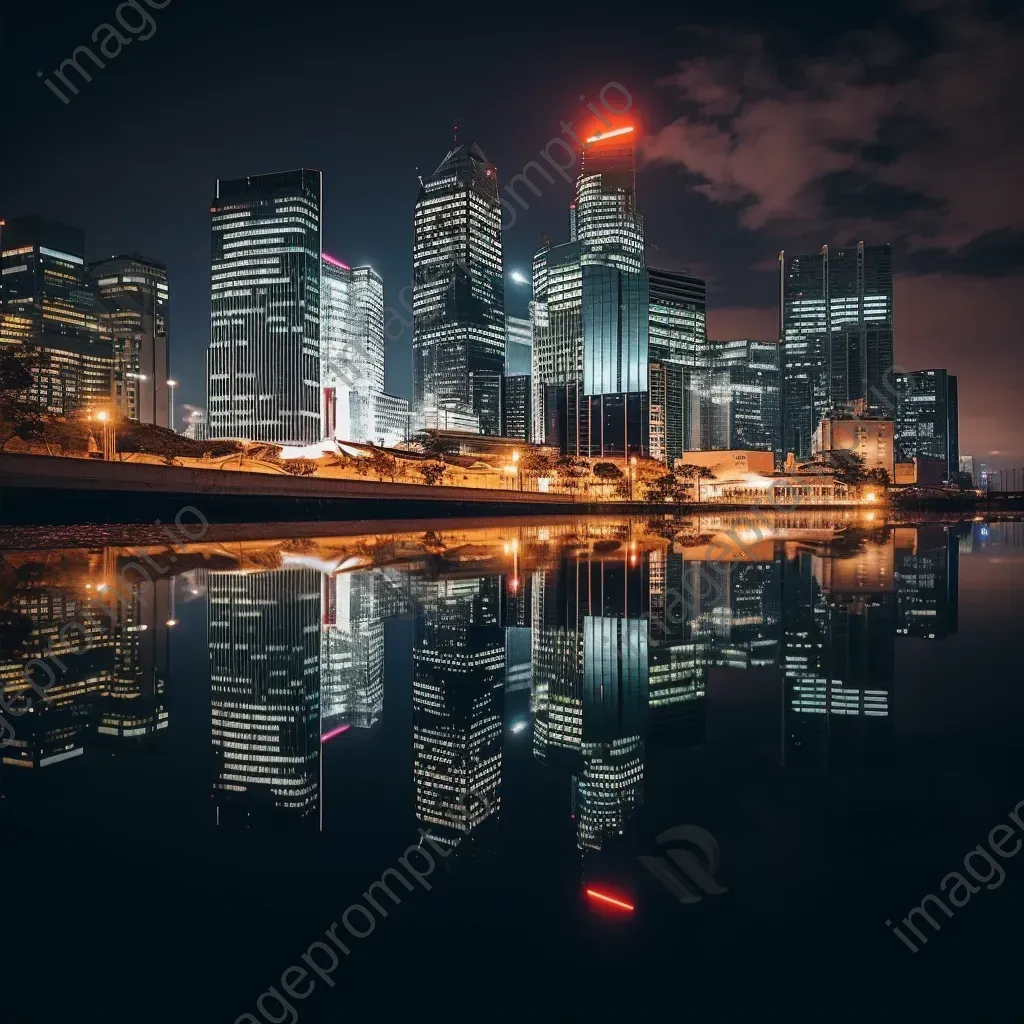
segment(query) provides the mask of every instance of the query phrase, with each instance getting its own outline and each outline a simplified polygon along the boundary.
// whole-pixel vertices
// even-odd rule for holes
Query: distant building
[[[961,455],[959,458],[959,473],[969,476],[972,486],[977,486],[978,476],[976,469],[975,457],[970,455]]]
[[[831,410],[862,401],[870,413],[893,417],[895,398],[890,380],[893,363],[893,282],[891,249],[889,245],[869,246],[861,242],[854,247],[843,249],[822,248],[817,254],[788,257],[780,252],[783,358],[783,450],[805,459],[811,454],[811,437],[822,418]]]
[[[468,423],[474,416],[480,433],[500,433],[500,408],[479,404],[493,397],[492,381],[480,381],[481,375],[501,375],[505,369],[505,322],[501,235],[501,212],[496,168],[476,144],[456,144],[421,186],[414,213],[413,286],[413,401],[415,410],[427,419],[439,419],[441,411],[452,412]]]
[[[909,461],[917,457],[942,460],[948,477],[959,471],[958,408],[957,377],[942,369],[932,369],[896,374],[897,409],[896,414],[896,445],[900,461]]]
[[[700,444],[700,394],[698,386],[701,372],[676,363],[651,360],[649,364],[649,389],[650,457],[671,466],[687,450]]]
[[[776,342],[739,340],[710,342],[707,346],[708,367],[704,375],[705,389],[702,398],[702,447],[713,449],[747,449],[772,451],[779,466],[784,461],[781,432],[780,360],[781,348]]]
[[[113,349],[109,340],[100,339],[99,314],[94,287],[86,268],[84,234],[76,228],[35,216],[11,220],[0,231],[0,349],[34,355],[31,370],[35,382],[29,398],[50,412],[63,415],[92,406],[110,406],[113,396]]]
[[[114,399],[119,410],[127,419],[177,429],[170,417],[169,388],[169,291],[166,267],[162,263],[137,255],[124,255],[89,264],[89,272],[97,290],[100,335],[111,343],[114,357]]]
[[[283,444],[309,444],[322,440],[320,346],[322,172],[301,169],[219,182],[210,208],[213,240],[211,337],[207,363],[209,429],[212,438],[239,438]]]
[[[502,377],[502,436],[530,441],[531,436],[531,379],[528,374]]]
[[[519,376],[531,374],[533,340],[531,320],[512,316],[506,316],[506,340],[505,373],[510,376]]]
[[[849,417],[824,418],[815,430],[812,439],[812,455],[828,451],[853,451],[863,459],[865,470],[884,469],[892,482],[895,475],[894,426],[891,420]]]

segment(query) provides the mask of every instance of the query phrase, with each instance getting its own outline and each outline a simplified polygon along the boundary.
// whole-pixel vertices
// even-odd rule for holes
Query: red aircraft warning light
[[[592,888],[588,888],[584,891],[590,899],[602,905],[609,906],[627,912],[633,912],[635,908],[634,905]]]

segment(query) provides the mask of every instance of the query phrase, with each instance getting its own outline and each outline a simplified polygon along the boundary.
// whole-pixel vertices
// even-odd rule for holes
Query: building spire
[[[458,144],[458,134],[460,125],[458,119],[455,119],[453,126],[453,148],[457,148]]]

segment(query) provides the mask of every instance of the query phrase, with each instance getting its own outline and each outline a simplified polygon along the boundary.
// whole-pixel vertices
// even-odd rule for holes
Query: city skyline
[[[305,120],[276,132],[250,133],[247,115],[232,127],[229,151],[220,143],[183,156],[182,173],[170,184],[168,170],[152,162],[148,144],[139,144],[138,174],[114,193],[101,175],[102,151],[77,142],[89,113],[148,74],[133,53],[105,70],[66,109],[34,76],[38,67],[52,67],[74,44],[33,49],[24,100],[44,125],[63,124],[73,144],[70,166],[83,170],[74,190],[65,188],[67,171],[50,167],[28,182],[12,166],[0,172],[5,217],[37,212],[80,226],[89,238],[89,260],[134,250],[166,263],[176,304],[172,372],[180,381],[177,404],[205,405],[201,362],[207,310],[203,232],[198,227],[214,179],[306,165],[322,168],[325,176],[325,248],[353,265],[371,264],[385,280],[385,306],[401,313],[400,291],[411,279],[408,212],[416,190],[415,169],[429,167],[454,118],[462,121],[463,138],[476,137],[507,182],[560,133],[559,122],[576,124],[610,80],[624,84],[633,98],[644,140],[638,170],[648,241],[709,281],[709,338],[772,338],[777,320],[773,257],[779,251],[814,252],[824,244],[841,247],[857,239],[894,246],[896,363],[908,369],[943,366],[960,379],[961,447],[995,465],[1024,451],[1008,378],[985,369],[1012,360],[1019,260],[1013,218],[971,229],[941,183],[910,182],[933,205],[875,187],[855,203],[847,186],[836,196],[806,189],[829,172],[809,166],[794,176],[791,203],[774,214],[760,198],[768,193],[749,175],[738,179],[731,198],[711,164],[706,176],[695,160],[704,151],[695,142],[691,164],[682,167],[673,140],[696,122],[680,114],[678,90],[686,81],[697,103],[705,102],[696,85],[717,82],[732,95],[730,67],[689,51],[684,38],[671,31],[662,40],[647,32],[649,70],[626,56],[619,40],[600,43],[562,62],[543,89],[524,78],[513,48],[505,47],[488,73],[494,95],[458,86],[453,69],[442,73],[443,87],[409,127],[379,118],[404,87],[405,77],[347,116],[346,140],[373,139],[372,124],[386,124],[397,148],[368,178],[370,162],[343,161]],[[551,185],[538,178],[541,196],[519,188],[530,209],[516,208],[516,223],[505,235],[505,271],[528,271],[538,229],[557,234],[572,185],[555,173]],[[186,82],[177,97],[163,99],[174,142],[188,120],[203,139],[226,100],[207,81],[201,90]],[[918,13],[917,22],[931,19],[941,31],[930,52],[949,55],[958,71],[977,48],[991,48],[994,63],[1000,56],[992,22],[974,14],[975,41],[958,40],[949,15]],[[389,393],[411,396],[410,331],[404,324],[400,337],[388,337]],[[146,65],[158,64],[186,26],[173,5],[159,15],[159,30],[145,49]],[[813,30],[824,61],[834,63],[849,28],[832,14]],[[783,60],[780,31],[794,27],[785,12],[761,20],[751,11],[745,15],[750,27]],[[989,358],[963,365],[959,340],[970,329]],[[210,37],[192,39],[201,52],[216,38],[222,13],[212,4]],[[949,206],[949,231],[942,233],[941,209],[931,212],[927,231],[919,224],[935,204]],[[508,312],[525,316],[525,297],[509,290]],[[914,142],[884,141],[896,155],[917,153]],[[780,228],[800,195],[807,201],[792,226]],[[507,41],[528,35],[526,25],[509,24]],[[906,73],[931,74],[927,54]],[[387,57],[394,60],[413,44],[398,39]],[[721,28],[710,20],[704,28],[715,44],[721,41]],[[838,83],[842,99],[857,93],[858,82]],[[200,91],[213,107],[201,115],[196,107]],[[201,74],[228,75],[230,60]],[[818,157],[821,145],[809,139],[805,156]],[[882,24],[881,13],[867,9],[866,18]],[[542,33],[530,45],[549,46]],[[997,90],[994,80],[977,88]]]

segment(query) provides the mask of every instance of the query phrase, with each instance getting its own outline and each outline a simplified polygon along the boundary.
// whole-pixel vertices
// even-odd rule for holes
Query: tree
[[[686,490],[681,484],[678,478],[672,473],[666,473],[647,484],[647,500],[654,502],[682,502],[685,498]]]
[[[445,456],[449,454],[450,446],[448,441],[436,430],[421,430],[415,436],[414,441],[421,446],[425,454],[434,458],[443,460]]]
[[[361,478],[365,478],[368,474],[372,466],[372,459],[364,457],[358,457],[353,460],[353,465],[356,472]]]
[[[555,461],[555,467],[558,474],[565,482],[565,486],[573,492],[578,488],[580,479],[588,473],[588,463],[583,459],[570,455],[562,455]]]
[[[593,470],[594,476],[603,481],[609,482],[619,480],[623,478],[622,470],[614,464],[609,462],[599,462],[594,465]]]
[[[15,437],[27,442],[41,439],[44,435],[45,421],[42,408],[30,400],[30,392],[34,384],[32,369],[37,363],[35,358],[22,355],[7,355],[0,358],[0,442],[0,451],[4,450],[8,442]]]
[[[866,471],[864,482],[873,483],[882,487],[888,487],[891,481],[888,471],[881,467],[876,467]]]
[[[299,476],[311,476],[316,474],[317,469],[317,465],[315,461],[307,458],[297,458],[283,461],[283,467],[289,474]]]
[[[441,482],[448,468],[444,463],[438,462],[425,462],[417,467],[417,471],[428,486],[433,486]]]
[[[379,481],[383,481],[386,476],[393,484],[398,471],[398,461],[394,456],[382,449],[375,448],[371,454],[370,465]]]
[[[683,464],[676,466],[675,471],[676,476],[685,480],[697,482],[696,495],[697,501],[701,498],[699,481],[703,479],[715,479],[715,475],[709,468],[694,464]]]
[[[524,477],[536,479],[553,476],[556,466],[556,460],[550,453],[538,448],[528,448],[523,453],[520,460],[520,470]]]
[[[89,432],[84,424],[78,420],[54,417],[44,424],[43,439],[49,451],[50,444],[54,446],[62,453],[71,452],[88,452]]]

